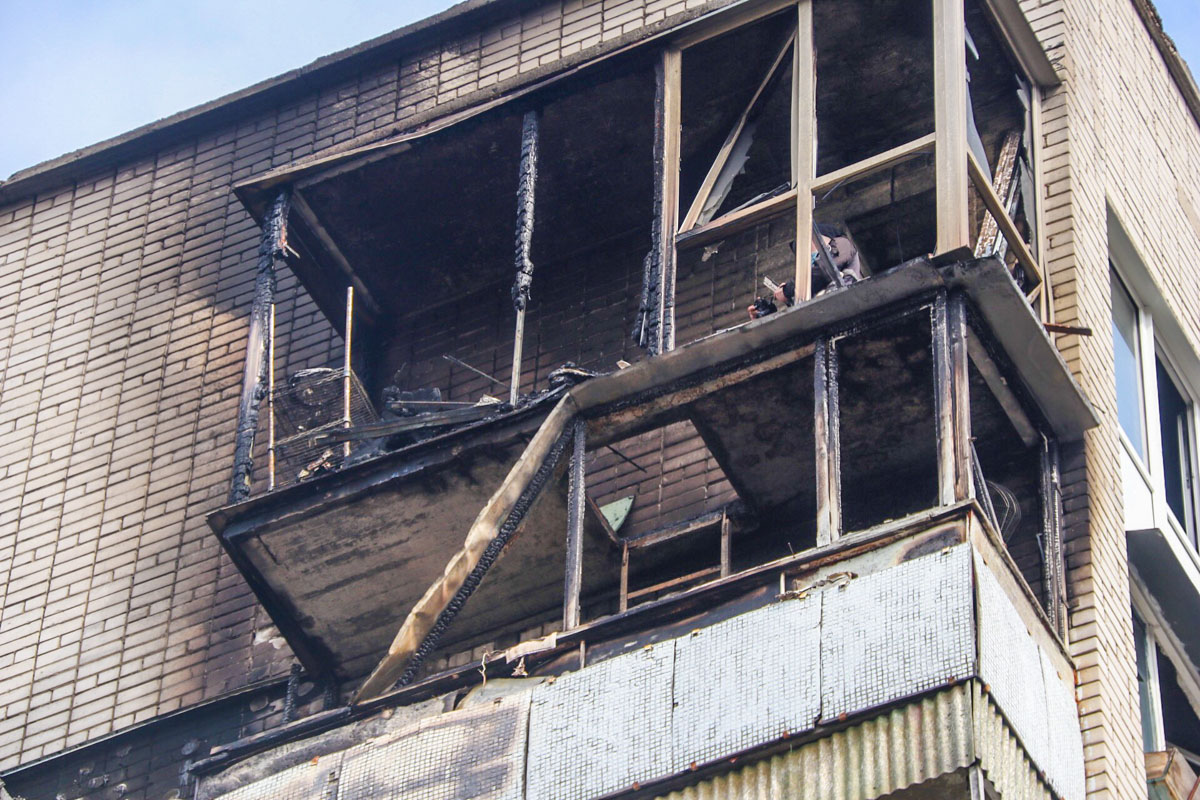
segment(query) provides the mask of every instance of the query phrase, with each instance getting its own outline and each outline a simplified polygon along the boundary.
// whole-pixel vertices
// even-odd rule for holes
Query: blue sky
[[[4,67],[0,75],[0,108],[4,110],[0,133],[0,177],[237,90],[437,12],[452,4],[448,0],[127,0],[0,0],[0,48]],[[1200,63],[1200,11],[1197,0],[1156,0],[1166,28],[1192,66]]]

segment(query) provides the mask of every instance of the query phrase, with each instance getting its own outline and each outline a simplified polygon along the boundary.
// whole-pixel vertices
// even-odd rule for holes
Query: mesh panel
[[[275,387],[272,398],[276,434],[275,457],[275,486],[280,488],[340,467],[345,457],[343,444],[312,444],[311,439],[315,433],[343,427],[344,399],[343,370],[322,368],[301,371],[290,377],[284,385]],[[351,372],[350,417],[352,425],[376,421],[378,417],[359,379]],[[351,442],[351,456],[369,446],[369,442]]]

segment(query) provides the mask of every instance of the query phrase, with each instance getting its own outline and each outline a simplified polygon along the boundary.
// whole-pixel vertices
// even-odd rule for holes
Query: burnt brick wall
[[[483,98],[722,5],[728,0],[569,0],[528,7],[503,19],[485,19],[380,56],[351,77],[309,79],[310,93],[288,101],[248,103],[237,119],[198,123],[159,135],[153,148],[127,148],[116,165],[76,169],[58,185],[19,195],[22,175],[4,186],[0,219],[0,619],[0,771],[41,758],[286,671],[291,656],[203,521],[205,514],[222,505],[227,491],[258,231],[230,190],[235,183],[299,160],[383,136]],[[341,344],[304,293],[287,274],[281,280],[277,326],[280,371],[338,364]],[[540,337],[526,381],[532,386],[563,357],[619,359],[607,319],[584,320],[587,332],[601,337],[554,346],[552,328],[568,314],[548,310],[532,335]]]

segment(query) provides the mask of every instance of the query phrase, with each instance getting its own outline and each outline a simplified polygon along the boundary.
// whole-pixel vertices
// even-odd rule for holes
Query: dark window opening
[[[938,505],[934,385],[930,318],[927,313],[914,313],[838,340],[842,507],[843,531],[859,530]]]
[[[1156,365],[1159,417],[1166,502],[1176,521],[1186,533],[1191,544],[1196,547],[1196,527],[1195,520],[1192,453],[1191,407],[1177,387],[1161,359],[1156,359]]]
[[[682,55],[679,215],[684,230],[788,189],[791,179],[792,41],[795,33],[794,12],[769,17],[686,49]]]
[[[814,216],[824,235],[847,237],[857,253],[861,278],[912,259],[926,255],[936,250],[936,178],[932,154],[921,154],[886,170],[845,181],[815,194],[814,201]],[[822,289],[822,284],[814,284],[814,289]]]
[[[813,8],[817,91],[817,176],[823,175],[920,138],[934,131],[932,16],[932,3],[913,3],[906,0],[815,0]]]

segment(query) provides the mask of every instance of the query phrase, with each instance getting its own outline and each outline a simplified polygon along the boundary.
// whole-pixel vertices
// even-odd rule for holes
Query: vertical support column
[[[681,50],[669,46],[664,50],[656,71],[655,148],[655,165],[657,194],[655,200],[658,231],[655,256],[658,264],[658,301],[657,316],[658,332],[657,353],[669,352],[675,345],[675,305],[676,259],[675,237],[678,225],[678,191],[681,123]]]
[[[945,253],[969,245],[967,137],[968,133],[965,22],[963,0],[933,0],[934,92],[937,235],[937,253]]]
[[[268,420],[268,491],[274,491],[276,483],[276,431],[274,407],[275,365],[275,305],[272,301],[269,314],[268,341],[268,373],[267,388]]]
[[[563,630],[568,631],[578,627],[580,620],[580,599],[582,579],[582,553],[586,495],[585,466],[586,440],[586,424],[581,417],[576,417],[572,437],[573,449],[569,470],[568,523],[564,588],[564,605]]]
[[[1030,81],[1030,141],[1032,150],[1030,166],[1033,172],[1034,188],[1035,216],[1038,240],[1035,244],[1036,248],[1036,256],[1043,269],[1043,284],[1039,299],[1042,322],[1054,323],[1055,319],[1052,285],[1048,269],[1045,205],[1041,184],[1044,175],[1042,138],[1043,132],[1043,114],[1042,110],[1043,90],[1036,82]]]
[[[796,190],[796,226],[794,283],[796,302],[802,302],[811,298],[811,267],[810,248],[803,247],[803,242],[813,236],[813,201],[811,187],[815,177],[816,139],[817,130],[816,109],[816,81],[813,21],[813,0],[801,0],[797,7],[797,31],[794,50],[792,112],[792,184]]]
[[[936,298],[933,309],[932,332],[934,356],[934,385],[938,463],[939,503],[948,505],[974,496],[971,466],[971,439],[967,357],[965,302],[959,293],[949,297],[943,292]]]
[[[343,399],[343,427],[347,429],[352,428],[351,410],[352,388],[352,350],[353,328],[354,298],[354,288],[351,284],[346,291],[346,306],[344,330]],[[349,458],[351,451],[351,443],[347,440],[343,445],[343,458]]]
[[[814,427],[817,516],[817,546],[831,543],[841,536],[840,452],[840,434],[838,386],[838,368],[836,346],[829,338],[819,338],[815,346],[814,369]]]
[[[731,524],[727,511],[723,511],[722,515],[720,533],[720,577],[724,578],[731,574]]]
[[[517,313],[515,326],[512,370],[510,383],[509,402],[515,406],[519,397],[525,316],[526,309],[529,298],[534,266],[530,257],[534,222],[535,198],[539,137],[539,123],[538,112],[531,110],[524,115],[523,122],[517,198],[518,206],[516,233],[516,277],[512,292],[512,300]]]
[[[1041,491],[1043,551],[1043,579],[1047,614],[1060,636],[1066,636],[1066,596],[1065,565],[1063,561],[1061,487],[1058,446],[1056,441],[1043,436],[1041,452]]]
[[[618,610],[622,613],[626,611],[628,607],[629,554],[629,548],[627,543],[623,543],[622,548],[620,577],[619,590],[619,605]]]
[[[261,403],[266,394],[269,366],[270,310],[273,305],[276,286],[276,267],[284,263],[287,221],[290,204],[290,188],[284,188],[278,194],[263,225],[256,270],[255,291],[250,323],[236,437],[233,475],[229,497],[229,504],[240,502],[249,496],[252,480],[254,442],[258,426]]]

